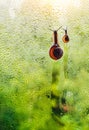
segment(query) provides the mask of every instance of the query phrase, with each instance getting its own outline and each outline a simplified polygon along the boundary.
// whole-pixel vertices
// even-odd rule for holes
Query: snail
[[[68,43],[69,41],[69,37],[67,33],[67,28],[62,30],[66,31],[65,32],[64,36],[63,36],[62,40],[64,43]]]
[[[54,43],[51,47],[49,51],[49,54],[52,59],[56,60],[60,59],[63,55],[63,51],[60,47],[58,43],[58,36],[57,32],[61,27],[59,29],[54,31],[52,29],[53,33],[53,35],[54,41],[53,39]]]

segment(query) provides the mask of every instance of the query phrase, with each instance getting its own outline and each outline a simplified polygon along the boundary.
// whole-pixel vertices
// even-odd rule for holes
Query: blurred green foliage
[[[60,44],[64,52],[63,58],[58,61],[54,61],[49,57],[48,52],[51,45],[51,33],[48,28],[57,28],[61,23],[59,18],[63,15],[59,14],[53,10],[51,6],[47,5],[40,7],[39,1],[34,2],[29,4],[29,0],[27,3],[28,7],[26,8],[26,4],[23,4],[22,8],[17,14],[16,18],[12,19],[6,16],[2,17],[7,17],[7,21],[0,21],[0,129],[3,130],[65,130],[89,130],[89,68],[89,35],[89,24],[88,26],[89,18],[89,1],[87,0],[86,2],[82,0],[81,2],[82,4],[80,9],[73,8],[71,7],[63,17],[66,16],[70,41],[68,44],[64,45],[61,39],[64,32],[60,30],[59,36]],[[52,112],[52,105],[55,105],[55,101],[51,101],[50,97],[52,91],[57,96],[59,96],[59,104],[60,102],[60,97],[64,96],[66,100],[69,107],[69,111],[62,116],[56,116],[53,119]],[[83,3],[86,8],[82,9],[83,7]]]

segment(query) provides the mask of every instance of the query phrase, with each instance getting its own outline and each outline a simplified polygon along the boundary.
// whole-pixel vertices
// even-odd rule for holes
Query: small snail
[[[54,31],[52,29],[54,38],[54,43],[51,47],[49,51],[49,54],[52,59],[56,60],[60,59],[63,55],[63,51],[60,47],[58,43],[58,36],[57,31],[61,28],[61,26],[58,30]]]
[[[68,43],[69,41],[69,37],[67,33],[67,28],[62,30],[66,31],[65,32],[65,34],[62,39],[64,43]]]

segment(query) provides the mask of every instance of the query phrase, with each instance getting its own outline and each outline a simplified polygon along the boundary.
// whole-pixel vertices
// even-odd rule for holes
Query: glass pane
[[[89,0],[84,1],[84,0],[34,0],[0,0],[0,129],[3,130],[89,130]]]

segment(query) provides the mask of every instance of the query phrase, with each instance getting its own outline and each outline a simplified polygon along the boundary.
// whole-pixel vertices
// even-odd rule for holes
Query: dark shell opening
[[[59,59],[63,56],[63,50],[59,47],[58,47],[54,49],[53,53],[56,58]]]

